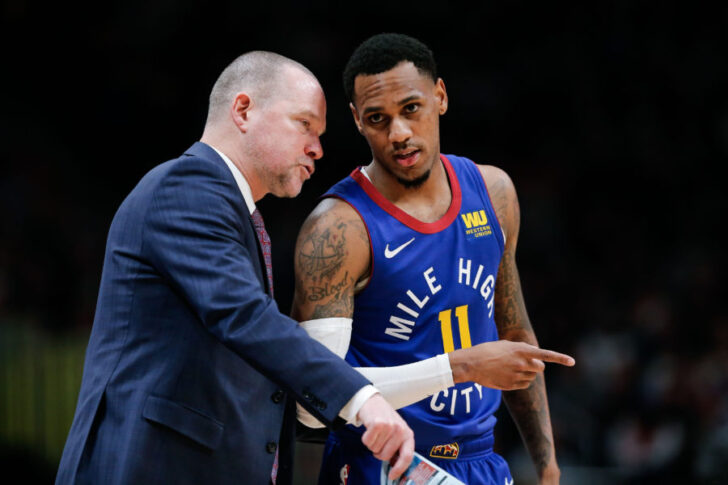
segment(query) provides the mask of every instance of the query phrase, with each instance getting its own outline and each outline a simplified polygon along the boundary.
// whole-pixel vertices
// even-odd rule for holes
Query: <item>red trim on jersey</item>
[[[359,216],[365,228],[369,240],[370,256],[370,271],[368,279],[364,287],[357,293],[360,293],[366,289],[369,285],[372,280],[374,272],[374,258],[373,249],[372,238],[365,220],[364,218],[354,205],[342,197],[336,194],[325,194],[323,198],[335,198],[344,202],[350,206]]]
[[[440,158],[446,171],[450,184],[452,194],[452,198],[450,206],[448,210],[439,220],[429,223],[423,222],[411,216],[401,209],[396,206],[379,192],[370,181],[361,171],[361,167],[357,167],[350,175],[361,187],[370,198],[381,208],[405,225],[414,230],[426,234],[433,234],[443,230],[449,226],[455,219],[461,207],[462,195],[459,183],[451,164],[444,155],[440,154]]]

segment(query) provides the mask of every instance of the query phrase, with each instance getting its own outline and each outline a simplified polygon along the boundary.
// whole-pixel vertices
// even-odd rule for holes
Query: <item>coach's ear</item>
[[[356,125],[359,132],[363,135],[363,132],[360,118],[357,110],[353,103],[350,102],[349,105],[351,111]]]
[[[236,94],[234,101],[231,107],[231,117],[235,125],[244,133],[247,131],[247,125],[249,121],[249,112],[253,107],[254,103],[250,96],[247,93],[241,92]]]

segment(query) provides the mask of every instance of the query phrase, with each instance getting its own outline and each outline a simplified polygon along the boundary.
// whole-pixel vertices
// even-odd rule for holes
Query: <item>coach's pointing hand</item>
[[[390,479],[398,478],[407,468],[412,460],[414,452],[414,434],[407,424],[401,417],[387,402],[380,394],[375,394],[361,407],[357,415],[366,429],[362,437],[362,442],[373,454],[375,458],[384,461],[388,461],[398,452],[398,457],[389,474]]]
[[[544,362],[550,362],[572,367],[575,363],[573,358],[567,355],[544,349],[522,342],[514,342],[506,340],[500,340],[491,342],[482,343],[466,349],[459,349],[449,354],[454,383],[473,381],[485,387],[503,390],[511,390],[527,388],[537,375],[544,370],[545,366]]]

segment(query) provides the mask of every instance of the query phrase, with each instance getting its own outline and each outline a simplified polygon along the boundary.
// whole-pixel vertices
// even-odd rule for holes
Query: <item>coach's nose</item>
[[[305,145],[305,151],[306,155],[315,160],[322,158],[323,154],[323,149],[320,140],[319,136],[315,136]]]

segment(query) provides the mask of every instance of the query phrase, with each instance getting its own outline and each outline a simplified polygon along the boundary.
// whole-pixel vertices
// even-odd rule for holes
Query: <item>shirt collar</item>
[[[256,209],[256,207],[249,184],[242,173],[226,155],[212,145],[210,145],[220,156],[226,164],[231,172],[240,190],[250,214],[252,214]]]

